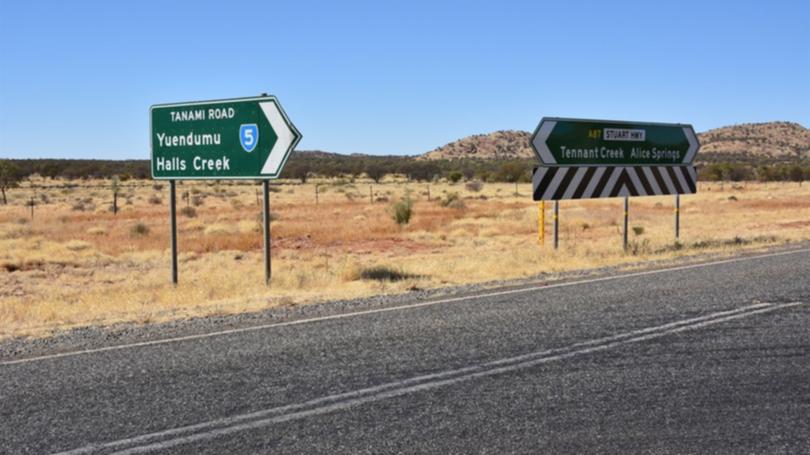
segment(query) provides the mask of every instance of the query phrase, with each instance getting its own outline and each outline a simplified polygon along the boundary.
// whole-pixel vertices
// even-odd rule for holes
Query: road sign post
[[[265,280],[265,284],[269,285],[271,278],[271,248],[270,243],[271,239],[270,234],[270,223],[269,190],[269,180],[262,180],[263,196],[263,248],[264,258]]]
[[[629,197],[625,196],[624,198],[623,225],[623,250],[626,252],[628,248],[628,241],[629,207]]]
[[[175,181],[197,179],[231,179],[262,180],[264,197],[263,210],[264,226],[265,274],[266,282],[270,281],[269,204],[269,180],[278,178],[292,151],[300,140],[302,136],[289,120],[275,96],[262,95],[257,97],[154,105],[150,109],[151,174],[155,180],[170,180],[170,211],[172,230],[173,282],[177,284],[176,245],[176,216]]]
[[[553,247],[556,251],[558,249],[558,245],[559,217],[559,201],[555,199],[554,203],[553,226]]]
[[[628,244],[628,197],[633,196],[692,194],[697,192],[697,175],[692,163],[700,147],[692,126],[687,124],[674,124],[555,118],[543,118],[531,138],[530,143],[542,166],[535,169],[532,177],[534,201],[555,200],[555,211],[559,200],[572,199],[625,197],[623,245],[626,251]],[[679,216],[676,211],[676,241],[679,236]]]
[[[680,237],[680,195],[676,193],[675,198],[675,241],[679,243]]]
[[[169,180],[170,220],[171,252],[172,274],[172,283],[177,286],[178,283],[178,269],[177,246],[176,208],[176,193],[175,180]]]

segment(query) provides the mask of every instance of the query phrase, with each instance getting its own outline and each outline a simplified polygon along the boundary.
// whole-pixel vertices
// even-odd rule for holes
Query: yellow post
[[[545,220],[545,201],[541,201],[539,205],[538,229],[539,243],[544,246]]]

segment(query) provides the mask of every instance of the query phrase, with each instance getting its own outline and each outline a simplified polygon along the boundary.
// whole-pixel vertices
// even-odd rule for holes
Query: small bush
[[[751,241],[747,239],[743,238],[739,236],[736,236],[730,240],[727,240],[725,243],[728,245],[743,245],[751,243]]]
[[[90,227],[86,232],[91,235],[104,235],[108,232],[105,228],[101,227]]]
[[[651,245],[648,239],[645,239],[641,241],[632,241],[628,243],[628,253],[635,256],[645,254],[650,254],[652,251]]]
[[[188,218],[193,218],[197,216],[197,214],[196,210],[192,207],[185,207],[180,210],[180,214]]]
[[[446,195],[444,199],[440,199],[440,206],[455,209],[464,209],[465,205],[459,194],[455,192],[451,192]]]
[[[163,185],[161,184],[153,184],[152,186],[155,191],[161,191],[163,189]]]
[[[149,234],[150,230],[148,226],[143,223],[138,223],[134,225],[133,225],[130,231],[132,235],[141,236],[145,236]]]
[[[72,207],[73,212],[74,211],[91,211],[91,212],[95,210],[95,205],[91,203],[87,203],[83,201],[77,201]]]
[[[376,266],[367,268],[361,270],[359,274],[360,278],[365,280],[386,281],[397,281],[414,278],[414,276],[386,266]]]
[[[89,242],[78,240],[71,240],[64,245],[68,250],[72,251],[76,251],[76,252],[85,250],[90,248],[91,246]]]
[[[456,183],[460,181],[463,176],[463,174],[459,171],[453,171],[448,174],[448,180],[452,183]]]
[[[234,229],[232,227],[221,224],[213,224],[205,227],[204,234],[209,235],[225,235],[233,233]]]
[[[392,208],[392,216],[395,222],[400,225],[404,225],[408,224],[411,218],[413,213],[412,206],[412,202],[410,198],[405,198],[400,201],[394,204]]]
[[[158,205],[162,203],[162,199],[156,195],[153,195],[149,197],[148,201],[149,203],[154,205]]]
[[[204,202],[204,200],[202,196],[193,196],[191,201],[192,205],[193,205],[196,207],[202,206]]]
[[[738,201],[738,198],[734,195],[732,195],[728,197],[728,200],[731,201]]]
[[[633,233],[637,236],[639,236],[644,234],[645,230],[643,226],[634,226],[632,227]]]
[[[473,182],[468,182],[465,186],[467,190],[474,192],[480,192],[483,187],[483,183],[479,181],[471,181]]]

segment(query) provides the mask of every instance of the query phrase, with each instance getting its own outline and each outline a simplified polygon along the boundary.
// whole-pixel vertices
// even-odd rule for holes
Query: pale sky
[[[297,149],[319,149],[338,153],[419,154],[464,136],[502,129],[533,130],[542,116],[692,123],[698,131],[737,123],[787,120],[810,126],[810,1],[549,2],[530,1],[287,2],[113,1],[31,2],[0,0],[0,158],[56,158],[149,159],[148,109],[151,104],[251,96],[264,92],[276,95],[304,137]]]

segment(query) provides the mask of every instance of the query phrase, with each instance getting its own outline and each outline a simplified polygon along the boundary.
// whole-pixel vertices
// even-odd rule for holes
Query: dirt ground
[[[42,336],[59,329],[124,322],[145,322],[258,310],[282,304],[295,304],[504,279],[707,253],[731,254],[742,248],[756,248],[810,239],[810,186],[793,183],[700,183],[698,194],[681,197],[681,242],[673,240],[674,197],[632,198],[630,204],[630,249],[622,251],[622,199],[560,202],[560,250],[551,248],[551,204],[547,204],[545,245],[538,240],[538,204],[531,200],[531,184],[508,184],[424,183],[329,180],[307,182],[278,181],[271,188],[273,278],[269,287],[264,285],[262,262],[260,186],[252,182],[184,182],[177,184],[180,285],[170,284],[168,183],[148,181],[121,181],[117,202],[119,213],[112,213],[112,182],[99,180],[75,182],[34,179],[9,192],[9,205],[0,206],[0,338],[23,335]],[[413,202],[411,222],[400,226],[393,220],[393,205],[407,196]]]

